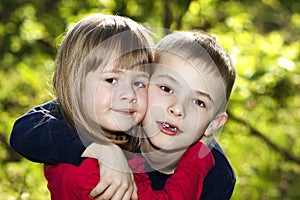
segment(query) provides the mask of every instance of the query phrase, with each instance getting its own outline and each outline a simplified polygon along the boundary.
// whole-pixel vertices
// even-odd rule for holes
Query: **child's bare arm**
[[[98,160],[100,168],[100,181],[96,187],[91,191],[90,196],[94,197],[98,196],[105,199],[137,199],[137,189],[135,184],[133,175],[129,167],[126,159],[121,149],[117,146],[113,144],[109,145],[105,145],[94,143],[88,146],[82,156],[87,157],[94,158]]]

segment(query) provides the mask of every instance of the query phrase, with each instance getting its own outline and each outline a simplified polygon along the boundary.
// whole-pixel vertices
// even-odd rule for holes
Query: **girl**
[[[59,50],[56,65],[56,69],[53,81],[59,107],[65,122],[71,126],[75,126],[83,141],[96,141],[103,145],[103,152],[99,152],[100,155],[106,155],[113,148],[106,146],[113,143],[121,146],[123,150],[133,151],[137,144],[138,125],[145,116],[147,100],[147,88],[149,76],[149,69],[146,64],[153,62],[152,41],[143,27],[130,19],[118,16],[113,16],[97,14],[85,18],[78,22],[66,35]],[[119,181],[129,185],[129,188],[120,189],[116,192],[116,196],[123,196],[128,199],[134,189],[132,176],[125,172]],[[122,170],[129,171],[126,160],[121,151],[117,159]],[[101,175],[104,180],[113,177],[106,177],[111,174],[109,168],[102,165]],[[104,156],[98,159],[102,163],[110,163],[112,157]],[[56,192],[54,188],[52,195],[54,199]],[[108,182],[107,185],[113,188],[115,186]],[[118,178],[121,172],[115,170]],[[105,192],[110,194],[110,189]],[[136,198],[135,192],[132,196]],[[107,182],[103,181],[102,185]]]

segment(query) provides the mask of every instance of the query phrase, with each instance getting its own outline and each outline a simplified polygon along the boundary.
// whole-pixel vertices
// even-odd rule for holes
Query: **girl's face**
[[[141,122],[146,112],[147,106],[147,91],[149,80],[149,75],[144,72],[138,71],[106,69],[103,71],[99,70],[89,72],[86,77],[86,82],[83,93],[85,109],[90,119],[100,125],[102,129],[111,132],[127,131],[137,124]]]
[[[221,78],[214,75],[212,72],[204,71],[200,73],[189,63],[177,56],[170,54],[162,54],[159,64],[155,66],[148,92],[148,110],[143,121],[143,126],[147,136],[153,146],[167,150],[182,150],[200,139],[207,129],[208,125],[214,120],[220,106],[224,92],[223,82]],[[217,128],[222,123],[217,123],[213,128]],[[206,66],[210,68],[211,66]]]

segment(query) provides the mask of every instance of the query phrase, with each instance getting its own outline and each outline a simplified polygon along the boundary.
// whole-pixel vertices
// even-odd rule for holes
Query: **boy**
[[[226,122],[227,118],[225,111],[235,79],[236,74],[235,69],[230,58],[225,51],[213,38],[206,34],[201,32],[177,32],[164,37],[156,46],[157,55],[156,59],[159,65],[155,67],[154,72],[151,77],[151,83],[148,90],[148,109],[145,117],[143,121],[143,126],[147,136],[144,140],[144,145],[141,145],[142,151],[145,158],[151,167],[147,170],[151,180],[157,184],[152,184],[153,188],[160,189],[159,185],[163,186],[164,182],[159,181],[168,174],[172,173],[181,154],[184,151],[187,144],[196,142],[204,134],[205,137],[209,137]],[[219,145],[214,140],[210,145],[215,147],[211,149],[215,159],[215,166],[206,177],[203,188],[201,199],[230,199],[235,183],[235,176],[226,158]],[[166,149],[169,151],[157,151],[157,149]],[[198,133],[192,136],[191,133]]]

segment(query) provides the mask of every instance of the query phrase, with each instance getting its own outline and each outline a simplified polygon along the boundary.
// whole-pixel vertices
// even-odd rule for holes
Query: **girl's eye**
[[[198,99],[196,99],[192,101],[193,103],[201,107],[204,107],[205,109],[206,106],[204,102]]]
[[[105,81],[112,84],[116,84],[118,82],[117,79],[113,78],[107,78],[109,79],[105,79]]]
[[[135,81],[133,85],[139,88],[141,88],[145,87],[145,84],[143,82],[137,81],[136,83]]]
[[[173,92],[174,91],[170,88],[166,86],[160,86],[160,89],[165,92],[172,94]]]

